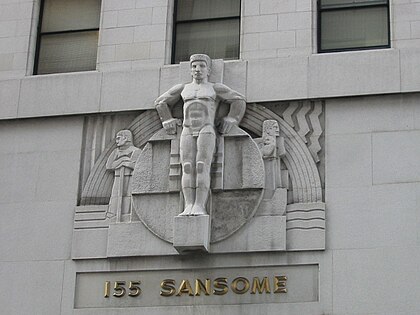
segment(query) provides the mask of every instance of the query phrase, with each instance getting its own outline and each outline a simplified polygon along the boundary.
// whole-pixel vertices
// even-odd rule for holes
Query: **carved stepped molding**
[[[306,136],[310,131],[310,129],[306,119],[306,114],[308,114],[311,109],[311,104],[308,102],[299,102],[301,103],[301,107],[299,111],[297,112],[296,116],[298,123],[298,133],[301,137],[304,142],[307,143]]]
[[[284,120],[292,127],[296,127],[295,126],[292,116],[298,108],[299,107],[299,103],[297,102],[292,102],[294,103],[290,103],[286,110],[283,112],[283,116]]]
[[[108,209],[108,206],[102,205],[100,206],[89,206],[77,207],[75,212],[74,225],[74,230],[87,229],[94,229],[107,228],[109,227],[109,223],[106,216],[106,213]]]
[[[319,139],[323,131],[321,126],[319,117],[322,113],[322,105],[321,101],[318,101],[313,104],[314,108],[312,112],[310,113],[309,118],[313,130],[310,136],[309,135],[310,142],[309,149],[316,163],[320,162],[320,159],[318,155],[322,148],[319,142]]]
[[[299,230],[316,229],[325,230],[325,203],[315,203],[313,204],[291,204],[286,207],[287,226],[286,230]]]
[[[322,113],[323,101],[308,101],[302,101],[290,102],[288,106],[282,115],[284,120],[292,127],[295,129],[305,143],[309,143],[308,147],[312,155],[315,162],[319,164],[320,160],[318,154],[322,148],[319,142],[320,137],[323,131],[320,121],[320,116]]]

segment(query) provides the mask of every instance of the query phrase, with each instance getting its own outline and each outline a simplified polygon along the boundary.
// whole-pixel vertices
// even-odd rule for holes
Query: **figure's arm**
[[[155,106],[161,120],[163,126],[168,134],[176,134],[176,129],[177,119],[173,118],[170,107],[177,103],[181,97],[181,93],[184,87],[184,83],[176,85],[160,96],[155,100]]]
[[[119,168],[124,166],[127,167],[134,169],[134,167],[131,167],[131,162],[130,158],[126,157],[122,157],[112,163],[112,166],[115,170]]]
[[[128,160],[123,162],[122,165],[132,170],[134,170],[136,162],[141,152],[142,151],[138,148],[135,148],[132,153],[131,158]]]
[[[227,118],[233,119],[238,124],[239,124],[243,117],[246,109],[246,104],[245,100],[234,100],[230,102],[230,110],[227,116]]]
[[[118,158],[117,159],[117,154],[119,149],[118,148],[113,150],[111,154],[109,156],[106,163],[106,169],[110,171],[113,171],[123,166],[129,168],[134,169],[135,164],[138,157],[141,151],[140,149],[135,150],[132,155],[131,158],[127,156],[122,156]]]
[[[116,169],[118,165],[115,160],[116,154],[117,149],[114,149],[108,158],[106,164],[106,169],[112,171]]]
[[[238,126],[244,115],[246,108],[246,104],[245,97],[239,93],[235,91],[223,84],[219,83],[214,85],[214,88],[218,97],[224,101],[230,104],[230,109],[228,115],[224,118],[222,123],[220,127],[220,133],[228,133],[233,126]]]

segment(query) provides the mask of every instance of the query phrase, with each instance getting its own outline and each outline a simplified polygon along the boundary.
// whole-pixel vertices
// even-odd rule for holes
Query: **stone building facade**
[[[224,83],[245,96],[250,116],[281,117],[280,132],[290,131],[289,139],[298,138],[319,176],[319,199],[310,199],[310,203],[323,202],[322,217],[304,219],[321,221],[320,225],[295,225],[292,203],[301,203],[299,186],[295,186],[290,167],[284,165],[284,187],[288,186],[284,233],[275,244],[260,251],[241,245],[242,240],[218,247],[217,252],[195,256],[178,256],[169,249],[155,252],[153,241],[144,255],[137,255],[135,244],[149,242],[127,232],[125,245],[111,237],[102,208],[108,203],[112,184],[105,176],[103,184],[94,184],[100,163],[111,148],[116,132],[138,123],[140,136],[151,130],[146,122],[154,120],[155,99],[172,86],[188,79],[188,63],[172,64],[175,0],[102,0],[100,7],[96,70],[40,75],[34,75],[41,4],[41,0],[0,0],[0,7],[0,242],[0,272],[3,288],[0,298],[1,312],[7,314],[257,314],[412,315],[420,313],[420,91],[420,2],[416,0],[389,0],[389,47],[319,53],[319,9],[316,0],[242,0],[240,10],[239,59],[213,61],[213,79]],[[278,299],[265,295],[218,300],[213,296],[208,300],[159,300],[159,287],[155,293],[142,286],[144,300],[103,300],[103,279],[94,277],[101,274],[135,275],[160,281],[175,273],[187,278],[193,269],[200,275],[252,274],[254,268],[262,275],[277,267],[288,275],[289,291]],[[293,231],[309,231],[322,230],[322,236],[299,237]],[[242,126],[255,139],[259,136],[248,119]],[[99,213],[88,221],[83,215]],[[142,149],[147,140],[137,140]]]

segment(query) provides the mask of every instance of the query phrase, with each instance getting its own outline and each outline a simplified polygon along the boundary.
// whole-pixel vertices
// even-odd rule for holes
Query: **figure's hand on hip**
[[[167,134],[171,135],[176,134],[177,129],[177,125],[179,125],[181,120],[174,118],[167,120],[162,123],[164,129],[166,130]]]
[[[225,134],[229,133],[233,126],[237,126],[238,124],[237,120],[233,118],[229,117],[224,117],[219,127],[219,131],[223,134]]]

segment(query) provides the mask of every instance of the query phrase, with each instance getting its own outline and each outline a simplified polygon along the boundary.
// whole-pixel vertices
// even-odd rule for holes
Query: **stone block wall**
[[[420,44],[420,23],[419,18],[420,6],[420,2],[416,0],[405,0],[401,1],[391,1],[391,19],[392,41],[392,46],[403,49],[404,48],[419,48]]]
[[[157,68],[170,62],[172,39],[172,15],[174,4],[173,0],[152,1],[148,0],[102,0],[100,35],[98,50],[97,69],[101,71],[129,70],[147,67]],[[263,0],[254,1],[242,0],[241,38],[241,58],[248,60],[258,60],[270,58],[295,57],[306,59],[316,52],[316,2],[309,0],[291,0],[285,1]],[[5,0],[0,3],[0,80],[4,80],[23,77],[32,74],[40,0]],[[400,51],[403,70],[411,79],[420,80],[417,74],[412,74],[411,66],[414,62],[418,63],[420,35],[419,3],[415,0],[406,0],[402,1],[391,1],[391,48]]]
[[[419,295],[420,225],[420,2],[416,0],[391,0],[391,49],[322,54],[316,54],[316,4],[310,0],[242,0],[241,60],[224,62],[224,78],[226,83],[245,94],[249,103],[302,100],[325,100],[325,186],[327,250],[323,252],[268,255],[223,255],[225,267],[266,262],[274,264],[320,264],[320,299],[305,306],[292,304],[248,305],[178,307],[173,309],[174,314],[243,314],[254,312],[294,314],[375,315],[411,315],[420,313]],[[0,297],[2,312],[9,314],[90,314],[91,310],[74,310],[75,271],[122,270],[149,268],[185,268],[192,265],[175,258],[137,258],[114,261],[96,260],[76,263],[70,259],[73,217],[79,188],[83,125],[86,116],[114,112],[126,112],[153,108],[153,99],[180,79],[180,65],[169,65],[171,45],[173,0],[103,0],[97,71],[36,76],[31,76],[39,11],[39,0],[0,0],[0,221],[0,277],[8,289]],[[163,308],[149,308],[144,314],[159,314],[168,310]],[[218,257],[212,257],[206,266],[216,266]],[[140,314],[138,309],[128,309],[126,314]],[[116,310],[105,311],[101,314],[117,314]]]
[[[0,277],[10,284],[8,292],[0,295],[0,303],[4,314],[60,314],[63,288],[63,276],[65,272],[65,264],[70,258],[72,231],[72,223],[76,202],[83,122],[81,117],[65,118],[32,119],[17,121],[3,121],[0,125],[0,142],[2,147],[0,155],[0,211],[1,215],[0,226]],[[45,284],[49,287],[47,295],[42,288]]]
[[[314,15],[312,11],[312,4],[311,0],[289,0],[285,1],[263,0],[254,1],[250,0],[246,0],[242,2],[243,7],[242,36],[241,57],[248,60],[257,59],[296,56],[307,56],[311,54],[313,49],[313,37],[316,33]]]
[[[325,154],[326,177],[325,184],[327,250],[319,253],[280,253],[273,256],[262,255],[223,255],[223,261],[228,264],[264,260],[276,264],[320,262],[320,301],[302,308],[287,308],[284,304],[277,307],[287,314],[338,314],[355,315],[366,314],[381,315],[386,314],[411,315],[420,312],[418,281],[420,252],[420,176],[420,167],[418,161],[420,142],[420,93],[401,94],[326,99]],[[75,271],[80,270],[114,270],[114,263],[101,260],[74,263],[70,258],[72,225],[77,196],[83,129],[83,116],[1,121],[0,127],[0,142],[2,146],[0,157],[0,209],[2,216],[0,227],[0,275],[5,282],[14,284],[0,299],[4,311],[13,314],[88,314],[91,310],[73,310]],[[155,266],[184,268],[184,261],[174,258],[161,260],[144,257],[140,259],[133,258],[118,262],[118,270]],[[247,305],[247,310],[255,311],[262,308],[268,313],[274,311],[274,305]],[[39,283],[47,283],[55,288],[48,296],[48,303],[40,302],[46,299]],[[229,306],[222,311],[228,310],[232,314],[247,314],[242,307]],[[199,310],[205,314],[222,310],[221,308],[200,306]],[[197,307],[191,309],[179,307],[173,309],[173,314],[198,311]],[[160,314],[164,309],[147,309],[148,314]],[[397,284],[394,290],[390,290],[389,283]],[[221,257],[213,257],[213,264]]]
[[[144,67],[157,67],[170,62],[171,43],[172,31],[172,21],[173,1],[163,0],[154,1],[148,0],[125,0],[121,1],[113,0],[104,0],[102,6],[102,14],[101,31],[98,54],[98,69],[103,71],[136,69]]]
[[[420,304],[416,298],[420,293],[415,283],[419,278],[420,241],[419,237],[420,225],[420,165],[418,157],[420,153],[419,109],[420,105],[419,94],[332,99],[326,102],[326,202],[328,206],[327,247],[332,254],[333,266],[332,270],[333,282],[333,314],[401,314],[410,315],[420,313]],[[391,289],[389,283],[398,283],[395,290]]]
[[[36,36],[36,26],[38,21],[39,11],[39,0],[4,0],[0,2],[0,80],[16,78],[22,77],[26,75],[28,70],[33,64]]]

